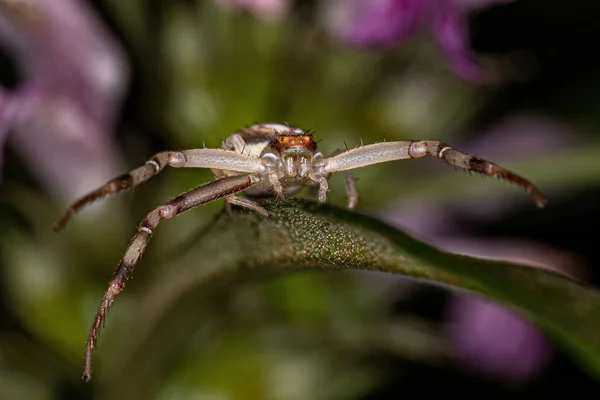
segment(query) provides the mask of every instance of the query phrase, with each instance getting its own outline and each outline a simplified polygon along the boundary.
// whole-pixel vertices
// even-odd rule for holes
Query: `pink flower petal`
[[[473,59],[469,41],[469,36],[464,13],[457,8],[452,0],[437,0],[434,13],[432,12],[430,23],[430,29],[441,50],[445,55],[455,73],[465,79],[474,82],[481,82],[484,76],[482,70]]]
[[[81,193],[81,187],[97,183],[101,174],[104,180],[119,163],[112,148],[112,136],[127,83],[128,67],[121,49],[86,2],[78,0],[29,0],[7,4],[0,8],[0,41],[13,55],[25,82],[5,96],[3,103],[11,112],[2,116],[2,124],[12,132],[11,143],[41,181],[54,194],[70,198]]]
[[[476,296],[464,295],[457,295],[451,300],[449,310],[450,321],[448,327],[448,334],[456,349],[457,355],[469,366],[480,373],[510,380],[523,380],[533,375],[545,366],[551,357],[552,351],[551,345],[542,333],[530,323],[513,312],[498,304]]]
[[[355,5],[354,14],[351,29],[347,29],[342,38],[346,43],[356,46],[388,46],[396,44],[404,40],[414,31],[421,19],[426,5],[426,1],[416,0],[379,0],[367,2],[362,1]]]
[[[455,72],[464,79],[474,82],[482,82],[485,78],[482,70],[475,61],[471,51],[466,15],[469,9],[484,7],[496,3],[506,3],[513,0],[335,0],[328,3],[328,15],[327,28],[343,43],[362,48],[377,48],[397,45],[408,39],[420,25],[427,27],[433,36]]]

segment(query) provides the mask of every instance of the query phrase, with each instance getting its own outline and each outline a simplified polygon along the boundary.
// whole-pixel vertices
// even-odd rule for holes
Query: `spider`
[[[318,201],[322,203],[326,201],[329,177],[336,172],[346,171],[346,187],[349,208],[354,208],[357,202],[357,195],[350,170],[388,161],[417,158],[428,155],[439,159],[457,168],[499,178],[516,184],[524,188],[533,198],[538,207],[542,207],[547,203],[534,185],[525,179],[493,163],[456,150],[443,142],[431,140],[417,141],[394,141],[364,145],[344,152],[337,151],[327,159],[317,149],[317,144],[309,131],[287,125],[268,123],[253,125],[239,130],[226,138],[219,149],[207,148],[160,152],[151,157],[144,165],[113,179],[75,202],[54,226],[55,231],[62,229],[71,217],[84,206],[106,195],[114,194],[144,182],[160,172],[167,166],[178,168],[210,168],[214,174],[215,180],[196,187],[148,213],[139,226],[111,279],[93,323],[87,342],[83,378],[89,382],[92,372],[92,352],[96,346],[101,328],[115,297],[121,292],[161,221],[172,218],[185,211],[224,197],[229,212],[233,205],[251,210],[267,218],[272,214],[253,200],[262,196],[274,196],[280,198],[297,193],[304,185],[318,188]],[[238,196],[242,191],[246,197]]]

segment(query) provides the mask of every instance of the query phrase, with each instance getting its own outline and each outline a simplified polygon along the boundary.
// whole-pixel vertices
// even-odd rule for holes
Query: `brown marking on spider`
[[[350,170],[380,163],[404,159],[418,158],[428,155],[439,159],[457,168],[495,177],[521,186],[531,195],[538,207],[544,207],[546,201],[534,185],[525,179],[493,163],[461,152],[442,142],[430,140],[385,142],[362,146],[346,151],[337,151],[326,159],[317,149],[317,145],[310,133],[301,129],[282,124],[260,124],[244,128],[228,136],[223,142],[220,149],[205,148],[162,152],[151,157],[144,165],[114,179],[75,202],[53,228],[61,230],[73,215],[86,205],[106,195],[113,194],[142,183],[159,173],[167,166],[178,168],[210,168],[216,179],[179,196],[149,213],[143,220],[123,256],[113,276],[96,315],[87,343],[83,378],[87,381],[92,377],[92,352],[96,347],[101,328],[115,297],[121,292],[161,221],[172,218],[188,210],[223,197],[229,210],[234,205],[248,209],[268,218],[272,215],[252,199],[265,196],[275,196],[280,198],[297,193],[304,186],[315,188],[320,202],[326,202],[329,177],[336,172],[345,172],[349,208],[354,208],[358,198]],[[246,197],[238,196],[242,192]]]
[[[535,186],[525,179],[493,163],[476,157],[472,157],[469,163],[470,169],[475,172],[480,173],[484,175],[498,177],[499,179],[503,179],[523,187],[527,193],[531,195],[536,203],[540,208],[546,205],[547,201],[535,187]]]
[[[294,135],[280,134],[272,141],[271,146],[277,150],[278,152],[282,152],[293,147],[300,147],[314,153],[316,150],[316,144],[312,134],[304,134]]]

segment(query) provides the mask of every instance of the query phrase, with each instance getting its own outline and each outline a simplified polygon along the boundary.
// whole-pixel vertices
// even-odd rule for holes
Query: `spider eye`
[[[285,138],[283,137],[280,139],[281,143],[285,143]]]
[[[306,143],[305,142],[304,139],[301,139],[300,142],[302,144]]]

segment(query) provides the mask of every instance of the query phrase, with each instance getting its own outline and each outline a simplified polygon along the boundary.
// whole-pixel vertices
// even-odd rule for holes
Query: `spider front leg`
[[[266,168],[260,159],[226,150],[220,149],[189,149],[191,150],[161,152],[153,156],[143,165],[129,172],[111,180],[99,188],[86,195],[74,203],[54,226],[55,231],[61,230],[67,223],[72,216],[85,206],[107,195],[114,194],[144,182],[160,172],[167,166],[178,168],[207,168],[236,171],[243,173],[264,173]]]
[[[231,195],[226,197],[226,205],[227,211],[231,214],[233,213],[232,204],[241,207],[246,208],[259,214],[266,218],[271,218],[272,214],[266,210],[266,209],[259,205],[255,202],[247,198],[240,197],[236,195]]]
[[[115,297],[122,291],[126,282],[133,272],[136,265],[139,261],[159,223],[164,219],[170,219],[190,209],[244,190],[259,182],[260,178],[250,175],[238,175],[210,182],[181,195],[150,212],[143,220],[125,252],[121,261],[112,277],[95,318],[86,346],[85,366],[83,376],[84,380],[90,381],[92,372],[92,352],[95,348],[101,328]]]
[[[323,173],[331,173],[349,170],[379,163],[403,159],[419,158],[427,155],[432,156],[458,168],[494,177],[514,183],[524,188],[533,199],[538,207],[544,207],[547,202],[536,187],[526,179],[491,162],[459,151],[440,141],[427,140],[423,141],[402,141],[378,143],[364,146],[350,150],[325,160],[323,168]]]
[[[355,182],[351,171],[345,171],[345,182],[347,197],[347,206],[349,209],[353,209],[356,207],[358,199],[358,193],[356,189]]]
[[[345,171],[345,185],[347,197],[347,209],[353,209],[356,207],[358,199],[358,193],[355,184],[352,172],[350,169]],[[323,188],[319,175],[314,175],[313,180],[317,185],[309,187],[309,196],[315,197],[316,195],[319,199],[319,201],[324,203],[326,200],[326,192],[328,188],[327,180],[331,177],[332,173],[328,173],[325,178],[325,187]],[[330,158],[342,153],[342,150],[336,149],[330,156]]]
[[[358,193],[355,186],[355,182],[351,170],[345,170],[345,183],[347,198],[347,205],[348,209],[353,209],[356,207],[358,199]],[[338,149],[330,155],[330,158],[342,153],[342,150]]]

